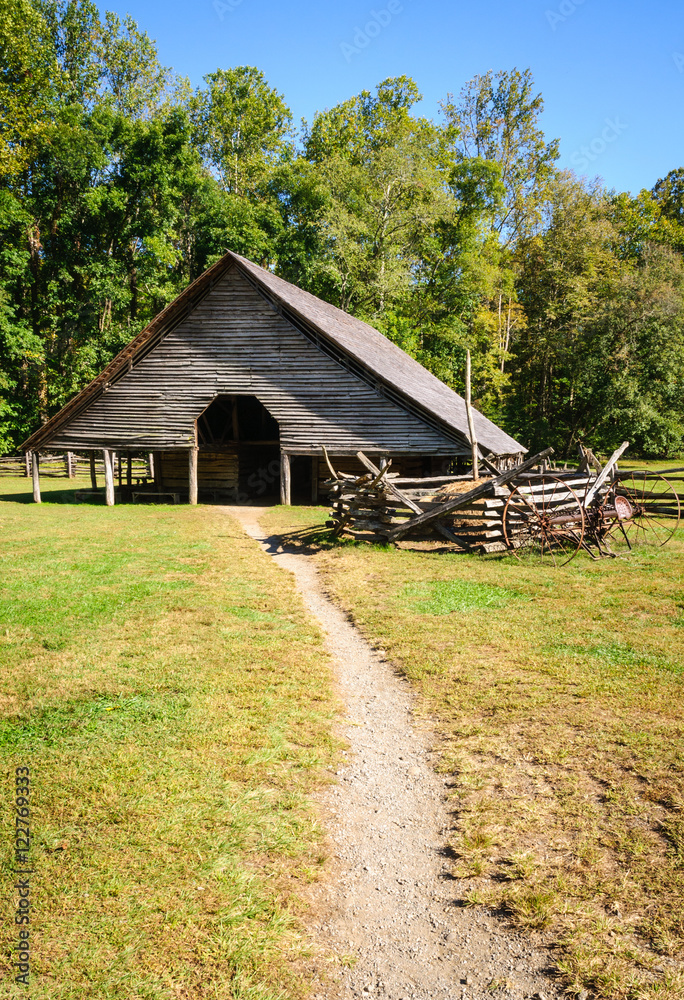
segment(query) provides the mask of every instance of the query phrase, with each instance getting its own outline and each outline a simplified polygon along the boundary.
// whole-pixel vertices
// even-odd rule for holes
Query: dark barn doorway
[[[305,506],[312,504],[312,483],[314,472],[314,467],[311,456],[299,456],[291,457],[291,504]]]
[[[209,456],[216,456],[216,464],[229,470],[230,489],[236,502],[265,501],[277,502],[280,486],[280,439],[278,423],[255,395],[218,395],[196,421],[200,456],[206,454],[205,469],[211,464]],[[199,489],[204,488],[200,477]]]

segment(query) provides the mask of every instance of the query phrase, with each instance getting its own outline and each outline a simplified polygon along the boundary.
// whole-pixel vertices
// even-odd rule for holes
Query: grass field
[[[45,480],[42,506],[28,503],[26,479],[0,479],[0,744],[5,779],[0,804],[4,891],[1,958],[5,984],[2,995],[44,1000],[200,998],[250,1000],[297,997],[307,991],[297,966],[305,945],[299,931],[298,887],[321,871],[321,837],[308,797],[334,759],[330,678],[320,636],[303,609],[291,582],[224,513],[189,507],[75,505],[64,480]],[[15,766],[31,767],[33,850],[31,949],[33,955],[31,989],[11,985],[10,948],[16,941],[10,837]]]
[[[453,869],[467,902],[485,904],[554,947],[559,976],[571,996],[586,990],[607,1000],[684,998],[684,562],[684,531],[664,549],[597,563],[582,555],[563,569],[524,566],[508,555],[488,557],[396,549],[349,541],[331,544],[323,527],[326,510],[273,508],[263,516],[264,526],[312,549],[330,590],[375,646],[381,646],[416,686],[424,713],[435,718],[442,743],[442,769],[451,779]]]

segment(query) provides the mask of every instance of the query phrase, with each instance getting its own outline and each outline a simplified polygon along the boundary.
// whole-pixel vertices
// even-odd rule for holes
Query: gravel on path
[[[552,999],[561,995],[546,973],[552,963],[548,952],[529,937],[510,929],[487,911],[460,905],[461,883],[451,877],[446,842],[449,826],[446,781],[433,770],[429,728],[414,716],[415,698],[408,684],[377,651],[373,650],[336,604],[326,594],[311,556],[282,548],[279,537],[266,537],[258,522],[263,508],[238,506],[218,509],[232,515],[278,564],[293,574],[307,609],[318,619],[333,659],[338,690],[347,711],[339,730],[349,746],[344,764],[337,772],[337,780],[318,797],[332,849],[331,874],[316,885],[311,896],[313,917],[309,927],[317,950],[342,959],[337,983],[327,977],[312,994],[320,1000],[348,1000],[352,997],[378,997],[387,1000],[483,1000],[495,997]]]

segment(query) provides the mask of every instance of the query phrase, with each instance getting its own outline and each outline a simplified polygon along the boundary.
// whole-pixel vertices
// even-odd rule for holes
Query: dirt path
[[[430,734],[416,724],[412,714],[413,699],[409,686],[368,644],[324,592],[311,556],[282,550],[278,537],[265,537],[259,523],[260,507],[217,508],[237,518],[243,527],[285,569],[292,572],[307,607],[320,622],[335,662],[336,678],[347,714],[341,729],[350,746],[345,766],[337,772],[339,782],[324,793],[322,804],[334,853],[334,874],[317,887],[314,908],[319,921],[311,927],[318,948],[349,958],[339,983],[323,986],[313,995],[325,999],[375,996],[389,1000],[483,1000],[494,997],[555,997],[559,995],[543,971],[549,964],[549,954],[533,946],[528,938],[504,929],[500,922],[485,913],[458,906],[460,884],[448,875],[448,860],[443,852],[448,821],[444,782],[430,766]]]

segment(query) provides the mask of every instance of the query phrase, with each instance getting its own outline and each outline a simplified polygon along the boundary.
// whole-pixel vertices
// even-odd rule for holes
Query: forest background
[[[229,248],[372,324],[454,389],[462,393],[466,350],[473,354],[473,399],[484,413],[529,447],[553,445],[560,454],[573,454],[579,441],[606,452],[626,438],[643,457],[673,457],[684,452],[684,168],[677,168],[635,196],[556,168],[559,143],[541,129],[543,102],[529,70],[486,71],[443,98],[433,120],[418,113],[419,86],[407,76],[389,79],[296,126],[286,101],[254,66],[217,69],[196,89],[161,64],[153,43],[133,20],[99,12],[89,0],[0,0],[3,30],[0,40],[0,454],[9,453],[91,379],[156,313]]]

